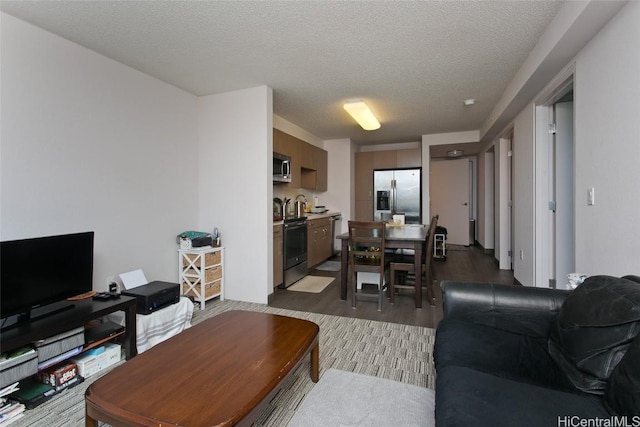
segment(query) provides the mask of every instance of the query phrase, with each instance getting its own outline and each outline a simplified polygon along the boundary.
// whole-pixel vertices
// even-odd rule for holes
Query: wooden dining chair
[[[356,299],[373,299],[377,298],[378,306],[378,311],[382,311],[385,275],[385,224],[381,222],[348,221],[349,237],[349,267],[351,274],[352,298],[352,307],[356,308]],[[363,288],[360,293],[357,288],[357,276],[358,272],[378,273],[379,279],[377,294],[369,294],[365,293]]]
[[[434,298],[433,285],[434,276],[433,269],[433,244],[435,232],[439,215],[435,215],[431,219],[427,236],[423,259],[422,271],[423,277],[418,280],[413,276],[414,266],[414,261],[408,262],[404,260],[401,262],[390,262],[390,269],[389,297],[391,303],[395,303],[395,294],[397,289],[407,289],[415,291],[417,286],[422,286],[426,291],[430,305],[434,305],[435,296]],[[400,280],[399,273],[403,273],[403,280]]]

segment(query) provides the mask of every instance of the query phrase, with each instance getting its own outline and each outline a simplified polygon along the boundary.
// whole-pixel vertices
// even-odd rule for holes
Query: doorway
[[[573,88],[573,80],[569,79],[544,103],[536,108],[536,126],[538,131],[536,141],[536,184],[540,190],[536,192],[536,255],[535,286],[540,287],[558,288],[565,289],[568,283],[567,275],[575,271],[575,198],[574,165],[575,154]]]
[[[469,224],[470,214],[469,202],[470,198],[470,166],[469,159],[432,161],[430,165],[430,181],[431,215],[439,215],[438,224],[447,228],[447,244],[469,246],[470,242]]]

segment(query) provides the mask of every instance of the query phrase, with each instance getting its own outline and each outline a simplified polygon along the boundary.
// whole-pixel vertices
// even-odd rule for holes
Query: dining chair
[[[433,242],[439,214],[431,218],[427,236],[425,249],[423,252],[423,260],[422,271],[423,277],[418,280],[413,276],[414,266],[414,261],[409,262],[403,259],[401,262],[390,262],[390,269],[389,298],[392,305],[395,301],[395,294],[397,289],[407,289],[415,291],[417,286],[421,286],[426,289],[430,305],[434,305],[433,279],[434,281],[433,264]],[[401,280],[399,272],[404,275]]]
[[[348,221],[349,239],[349,267],[351,274],[352,298],[352,307],[356,308],[356,299],[377,299],[378,305],[378,312],[382,310],[385,276],[385,224],[381,222]],[[357,284],[357,275],[359,272],[366,273],[377,273],[379,276],[377,287],[377,294],[366,294],[364,288],[358,293]]]

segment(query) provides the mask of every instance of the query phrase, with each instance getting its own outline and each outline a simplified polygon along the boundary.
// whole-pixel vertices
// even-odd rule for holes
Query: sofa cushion
[[[576,387],[583,391],[603,395],[607,380],[640,329],[640,284],[629,280],[608,276],[593,276],[588,278],[567,297],[559,312],[555,323],[552,327],[549,340],[549,351],[554,360],[558,363]]]
[[[578,416],[582,419],[611,418],[599,397],[583,393],[569,393],[502,378],[465,367],[449,366],[438,370],[436,382],[436,398],[435,411],[437,427],[484,426],[527,427],[570,425],[571,417]]]
[[[462,366],[489,373],[502,377],[547,387],[568,391],[577,391],[573,385],[547,352],[547,340],[514,333],[457,319],[443,319],[438,326],[434,352],[434,360],[437,371],[447,366]]]
[[[636,416],[640,416],[640,335],[634,339],[634,340],[624,356],[611,375],[607,384],[604,397],[604,401],[605,405],[609,411],[617,415]]]

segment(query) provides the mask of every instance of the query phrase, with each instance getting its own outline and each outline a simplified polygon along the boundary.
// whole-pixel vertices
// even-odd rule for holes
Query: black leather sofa
[[[434,358],[437,375],[435,412],[436,426],[543,426],[610,425],[615,424],[580,424],[581,422],[604,423],[613,419],[625,421],[630,425],[640,425],[640,277],[634,276],[616,277],[592,275],[573,291],[490,284],[455,282],[442,282],[444,317],[437,329]]]

